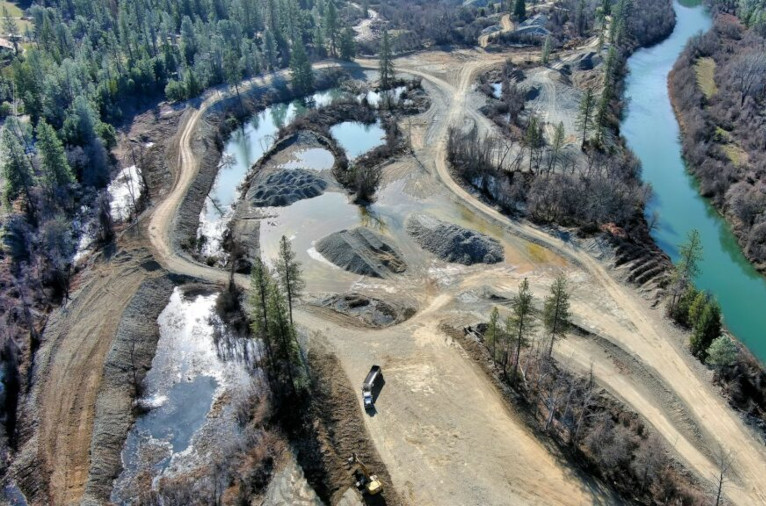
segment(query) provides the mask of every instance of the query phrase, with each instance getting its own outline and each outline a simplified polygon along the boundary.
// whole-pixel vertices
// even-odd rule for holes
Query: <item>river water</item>
[[[659,225],[652,234],[656,242],[675,260],[678,254],[678,246],[693,228],[700,232],[704,250],[701,273],[696,281],[698,286],[713,293],[721,304],[726,325],[762,362],[766,361],[766,280],[751,266],[742,253],[729,227],[706,200],[699,195],[695,180],[686,172],[679,140],[679,126],[671,108],[667,87],[667,76],[689,38],[700,32],[709,29],[712,23],[710,16],[702,6],[688,1],[674,4],[677,15],[677,25],[672,35],[659,45],[636,52],[628,61],[630,73],[627,80],[626,94],[629,104],[622,126],[622,132],[630,146],[642,162],[644,180],[653,186],[655,197],[646,212],[659,211]]]

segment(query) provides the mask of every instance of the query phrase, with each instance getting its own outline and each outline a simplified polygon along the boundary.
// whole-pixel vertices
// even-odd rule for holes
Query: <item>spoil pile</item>
[[[408,218],[405,225],[408,233],[422,248],[434,254],[445,261],[470,265],[477,263],[485,263],[489,264],[501,262],[504,257],[502,246],[497,240],[471,230],[439,220],[429,215],[423,214],[415,214]]]
[[[327,187],[327,182],[310,171],[303,169],[291,169],[274,172],[253,185],[248,192],[248,197],[254,207],[279,207],[288,206],[300,200],[312,198],[321,195]]]
[[[316,245],[316,250],[331,262],[347,271],[367,276],[382,278],[401,273],[405,271],[407,266],[397,248],[382,236],[364,227],[358,227],[351,230],[344,230],[332,234],[318,241]]]

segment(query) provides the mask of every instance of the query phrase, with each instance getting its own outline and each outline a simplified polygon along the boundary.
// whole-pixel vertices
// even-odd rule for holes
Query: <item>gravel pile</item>
[[[416,313],[415,308],[385,301],[355,293],[334,295],[323,300],[320,305],[331,309],[337,312],[356,319],[365,326],[376,328],[386,327],[406,320]]]
[[[265,178],[258,181],[251,187],[247,196],[255,207],[279,207],[288,206],[300,200],[312,198],[321,195],[327,187],[326,181],[309,171],[303,169],[280,170],[270,174]]]
[[[470,265],[477,263],[485,263],[489,264],[501,262],[504,257],[502,246],[497,240],[471,230],[439,220],[431,216],[423,214],[417,214],[409,217],[406,222],[406,230],[422,248],[434,254],[445,261]]]
[[[407,266],[397,248],[388,242],[386,238],[362,226],[351,230],[345,230],[331,234],[317,242],[316,250],[332,263],[348,271],[367,276],[381,278],[404,272]]]

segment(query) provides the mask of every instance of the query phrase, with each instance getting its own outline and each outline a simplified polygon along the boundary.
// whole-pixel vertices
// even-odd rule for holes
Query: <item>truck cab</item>
[[[371,392],[369,391],[363,391],[363,397],[364,405],[365,409],[372,409],[374,405],[373,402],[373,397]]]
[[[379,391],[383,381],[381,368],[377,365],[373,365],[370,370],[365,379],[362,386],[362,391],[364,406],[366,410],[370,410],[374,409],[376,391]]]

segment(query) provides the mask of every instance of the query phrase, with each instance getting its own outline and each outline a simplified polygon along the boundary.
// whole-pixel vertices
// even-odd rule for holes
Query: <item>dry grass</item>
[[[20,32],[21,32],[22,36],[28,27],[31,31],[33,28],[33,24],[29,21],[22,18],[24,14],[21,8],[16,3],[6,0],[0,0],[0,14],[2,14],[4,9],[6,9],[9,16],[15,18]]]
[[[734,165],[738,166],[747,165],[749,158],[747,152],[737,145],[738,144],[731,143],[720,146],[724,152]]]
[[[716,94],[718,90],[715,83],[715,75],[716,63],[712,58],[708,57],[698,58],[694,65],[698,85],[706,98],[710,98]]]

